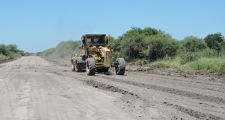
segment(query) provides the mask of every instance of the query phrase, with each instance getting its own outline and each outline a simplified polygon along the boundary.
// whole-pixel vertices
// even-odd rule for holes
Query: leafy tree
[[[2,45],[4,44],[0,45],[0,54],[2,57],[3,55],[5,59],[13,59],[18,57],[23,56],[25,55],[24,51],[18,49],[16,45]]]
[[[202,39],[192,36],[188,36],[190,37],[186,37],[182,42],[181,46],[185,53],[186,52],[196,52],[206,48],[207,47],[205,43]]]
[[[208,47],[217,51],[218,53],[219,55],[219,53],[223,48],[224,42],[224,38],[221,33],[216,33],[214,34],[209,34],[209,35],[204,38],[206,39],[204,39]]]
[[[143,58],[144,56],[143,52],[142,54],[143,49],[146,49],[147,48],[147,44],[145,42],[144,37],[138,34],[134,34],[132,35],[127,36],[123,38],[122,39],[121,44],[121,48],[123,48],[121,52],[126,56],[129,58],[127,59],[132,59]]]
[[[156,35],[161,34],[163,34],[164,33],[154,28],[148,27],[143,29],[134,27],[132,29],[128,31],[119,38],[120,40],[118,41],[122,43],[119,44],[119,43],[116,44],[121,46],[119,47],[114,47],[121,49],[119,48],[124,48],[120,50],[121,52],[128,60],[133,59],[137,59],[146,58],[147,54],[146,53],[148,47],[147,38],[147,37]]]
[[[112,36],[110,39],[110,43],[109,44],[110,48],[112,48],[114,52],[119,52],[120,51],[120,47],[121,37],[119,37],[116,39],[115,40]]]
[[[136,34],[147,37],[148,36],[160,34],[162,34],[164,33],[154,28],[148,27],[143,29],[135,27],[132,27],[134,28],[130,28],[132,29],[128,31],[124,34],[123,35],[122,37],[125,37]]]
[[[156,35],[162,32],[154,28],[148,27],[146,29],[145,27],[142,31],[142,35],[143,34],[146,36]]]
[[[117,58],[122,57],[120,53],[121,47],[121,43],[120,45],[122,37],[118,37],[117,39],[111,38],[110,40],[109,47],[112,48],[113,52],[112,53],[112,58],[114,62]]]
[[[13,52],[19,52],[21,50],[18,50],[16,45],[8,45],[7,47],[9,48],[7,49]]]
[[[116,45],[120,45],[120,50],[121,52],[127,60],[137,59],[141,59],[146,58],[149,60],[155,60],[160,59],[166,57],[171,57],[176,55],[178,44],[170,35],[166,34],[163,32],[154,28],[148,27],[143,29],[134,27],[121,36],[121,43]]]
[[[3,56],[8,56],[9,55],[9,51],[6,45],[0,45],[0,54],[5,55]]]
[[[178,43],[173,39],[169,36],[165,35],[156,35],[158,36],[153,36],[148,38],[149,43],[148,50],[148,60],[153,61],[159,59],[161,59],[165,57],[172,57],[176,55],[178,47]]]

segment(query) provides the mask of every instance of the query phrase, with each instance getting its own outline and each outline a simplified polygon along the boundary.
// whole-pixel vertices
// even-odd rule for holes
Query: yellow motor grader
[[[109,46],[110,36],[106,36],[105,34],[86,34],[81,37],[82,46],[76,52],[76,53],[72,55],[71,61],[72,65],[72,71],[80,72],[84,71],[88,74],[86,75],[95,75],[96,72],[108,72],[109,68],[114,67],[115,67],[115,71],[117,75],[123,75],[125,74],[125,70],[126,64],[124,58],[120,58],[116,59],[117,60],[113,62],[112,59],[112,49],[109,48]]]

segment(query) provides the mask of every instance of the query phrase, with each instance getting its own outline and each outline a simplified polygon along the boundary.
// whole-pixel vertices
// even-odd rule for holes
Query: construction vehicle
[[[106,36],[105,34],[86,34],[81,37],[81,43],[82,43],[81,47],[77,50],[75,54],[73,54],[71,59],[72,67],[72,71],[81,72],[83,72],[82,71],[87,73],[87,75],[95,75],[96,72],[108,72],[110,67],[115,67],[115,73],[118,75],[123,75],[125,74],[125,70],[126,64],[124,58],[120,58],[116,59],[117,60],[113,62],[112,59],[112,50],[109,46],[110,36]]]

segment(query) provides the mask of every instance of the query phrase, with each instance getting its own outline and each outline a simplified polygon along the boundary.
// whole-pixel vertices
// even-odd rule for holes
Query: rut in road
[[[218,120],[222,120],[223,118],[215,116],[216,115],[201,113],[201,112],[186,108],[182,106],[176,105],[166,102],[162,103],[168,106],[172,107],[178,110],[196,118],[203,119]],[[87,84],[96,88],[97,88],[110,91],[115,92],[117,92],[123,94],[127,94],[133,96],[135,96],[135,99],[141,99],[138,95],[134,93],[132,93],[130,92],[119,88],[111,85],[102,83],[94,80],[90,80],[86,81]],[[142,100],[146,102],[147,101],[146,99],[142,99]]]
[[[195,99],[197,99],[205,101],[214,102],[220,104],[225,104],[225,99],[223,98],[218,97],[210,96],[203,95],[191,92],[180,90],[166,87],[153,85],[149,84],[142,83],[138,82],[129,81],[125,81],[122,79],[120,79],[116,78],[118,79],[102,76],[100,77],[108,79],[118,82],[125,83],[131,85],[139,86],[140,87],[144,87],[148,89],[152,89],[160,91],[169,93],[178,95],[188,97]]]

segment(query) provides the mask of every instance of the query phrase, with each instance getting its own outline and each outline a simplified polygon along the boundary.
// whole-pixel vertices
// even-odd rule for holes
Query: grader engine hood
[[[90,47],[89,50],[90,55],[95,58],[96,61],[96,65],[102,65],[106,67],[111,67],[111,53],[110,49],[106,48],[108,47],[98,46],[100,47],[92,46],[94,47]]]

